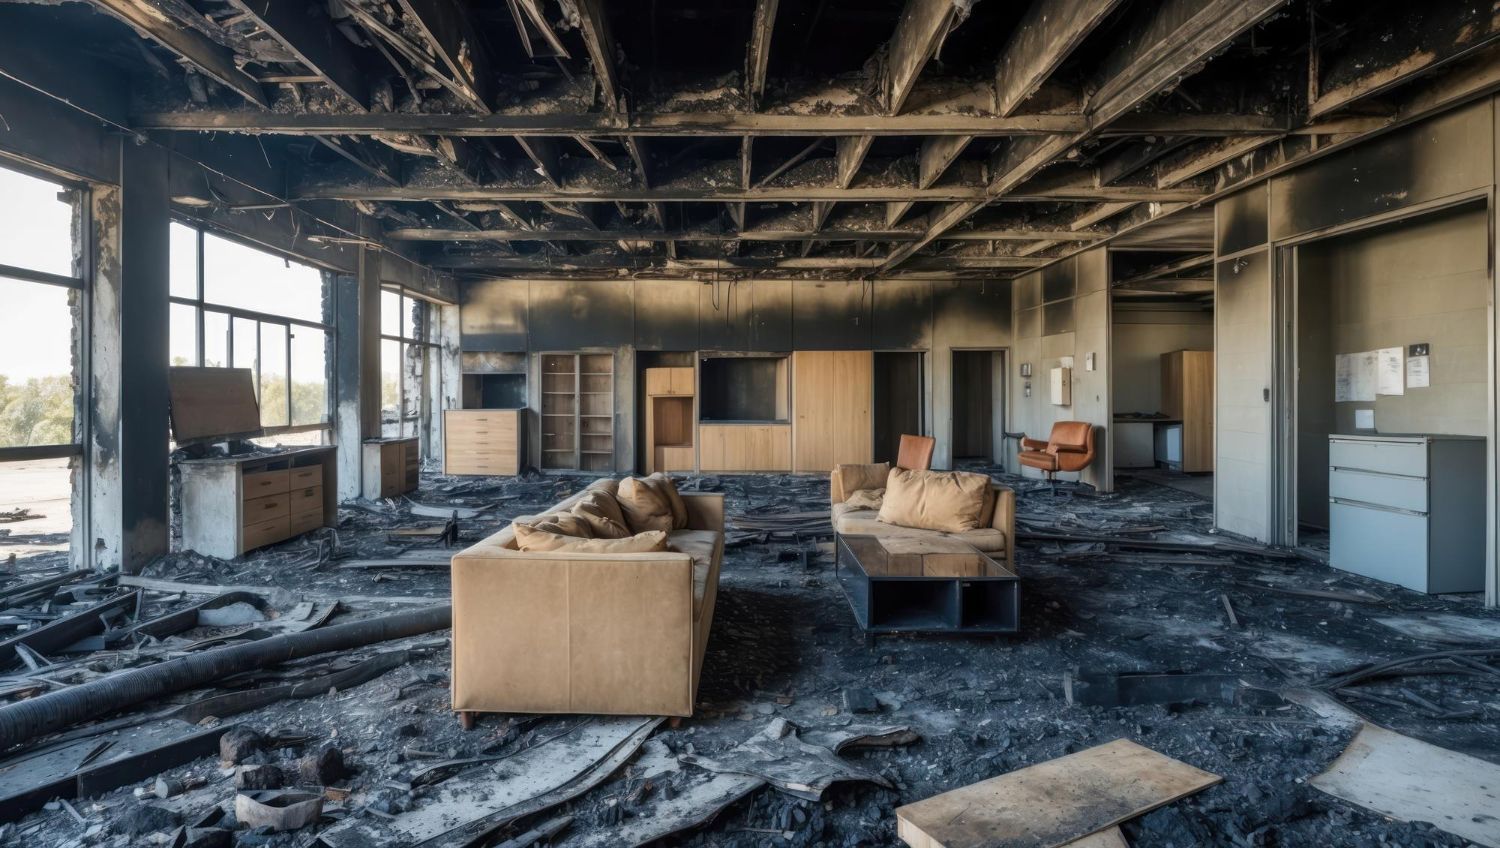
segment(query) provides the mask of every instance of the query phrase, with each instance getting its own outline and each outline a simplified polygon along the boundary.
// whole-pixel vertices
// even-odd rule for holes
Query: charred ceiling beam
[[[1101,161],[1096,170],[1098,183],[1102,185],[1114,184],[1139,173],[1150,167],[1153,163],[1191,143],[1191,139],[1176,136],[1149,139],[1139,143],[1127,145],[1121,152]]]
[[[673,270],[688,272],[749,270],[754,271],[844,271],[867,272],[879,267],[882,261],[881,256],[819,256],[774,258],[750,256],[734,256],[706,259],[682,258],[674,260],[664,256],[631,256],[608,254],[590,254],[563,256],[519,256],[492,254],[432,255],[429,263],[435,267],[480,271],[489,273],[512,272],[527,274],[550,271],[616,271],[639,272]],[[957,257],[925,257],[911,266],[913,271],[1003,270],[1025,270],[1044,264],[1050,260],[1020,256],[961,256]]]
[[[881,88],[885,114],[894,115],[901,112],[928,62],[938,50],[947,34],[967,16],[967,4],[950,0],[907,0],[888,46]]]
[[[398,185],[400,181],[399,174],[400,168],[395,151],[388,147],[365,139],[324,136],[317,136],[315,140],[376,179],[390,185]]]
[[[1397,15],[1371,15],[1358,22],[1350,43],[1330,54],[1318,55],[1314,96],[1307,112],[1315,119],[1378,95],[1456,60],[1461,60],[1500,41],[1500,6],[1492,2],[1469,2],[1465,0],[1434,0],[1402,7]]]
[[[1214,254],[1210,252],[1190,256],[1157,265],[1115,283],[1114,286],[1131,287],[1151,281],[1181,278],[1188,272],[1201,270],[1212,266],[1214,262]]]
[[[233,51],[179,20],[161,7],[147,0],[92,0],[94,5],[128,24],[144,37],[160,45],[206,75],[261,107],[267,107],[269,103],[259,82],[238,65]]]
[[[576,0],[563,6],[577,13],[572,21],[580,31],[585,44],[604,105],[607,112],[625,111],[622,105],[618,72],[615,66],[615,47],[604,9],[604,0]]]
[[[471,105],[481,113],[489,113],[492,100],[494,76],[485,46],[479,37],[466,5],[462,5],[456,0],[398,0],[406,18],[414,24],[424,37],[430,50],[441,60],[448,77]]]
[[[996,76],[997,109],[1001,115],[1010,116],[1043,85],[1055,70],[1072,52],[1119,4],[1121,0],[1034,0],[1011,35],[1001,54]]]
[[[393,186],[375,182],[359,175],[326,168],[317,181],[296,185],[293,194],[299,200],[462,201],[557,201],[649,203],[658,202],[716,202],[731,203],[822,202],[878,203],[909,200],[982,203],[995,199],[1001,202],[1109,202],[1196,201],[1206,196],[1207,191],[1194,187],[1160,189],[1153,186],[1125,185],[1097,187],[1076,182],[1055,181],[1020,187],[1004,197],[992,198],[985,182],[951,180],[923,191],[882,180],[868,180],[847,189],[786,179],[769,186],[766,179],[750,189],[698,179],[663,180],[648,188],[618,178],[608,181],[566,178],[556,187],[540,180],[496,181],[476,186],[433,177],[428,164],[413,161],[403,185]]]
[[[751,37],[747,52],[744,77],[746,99],[752,109],[757,108],[765,89],[767,77],[771,43],[778,8],[779,0],[757,0],[753,19]]]
[[[307,5],[283,0],[228,0],[232,6],[250,17],[260,28],[290,52],[323,83],[361,110],[369,109],[369,86],[367,73],[360,59],[359,50],[324,16],[312,16]]]
[[[1166,0],[1162,3],[1145,5],[1123,35],[1119,46],[1102,59],[1084,109],[1092,126],[1074,136],[1037,136],[1012,139],[997,152],[989,191],[992,199],[1005,195],[1159,91],[1180,82],[1228,44],[1284,4],[1288,0]],[[985,206],[988,201],[951,203],[932,216],[926,240],[935,239]],[[885,269],[893,268],[921,248],[924,242],[904,244],[892,251]]]
[[[557,58],[568,59],[572,57],[543,13],[539,0],[507,0],[516,16],[518,30],[529,47],[529,40],[527,23],[544,39]]]
[[[691,112],[611,114],[603,113],[500,113],[485,115],[448,113],[394,112],[373,115],[241,110],[191,110],[138,114],[132,122],[136,129],[297,135],[320,134],[361,135],[400,133],[482,136],[549,135],[644,136],[933,136],[1002,137],[1040,135],[1074,136],[1097,128],[1101,134],[1216,136],[1287,132],[1287,120],[1279,116],[1249,113],[1136,113],[1123,118],[1104,129],[1082,114],[1043,114],[1006,117],[969,112],[911,113],[889,116],[846,112],[802,113]]]

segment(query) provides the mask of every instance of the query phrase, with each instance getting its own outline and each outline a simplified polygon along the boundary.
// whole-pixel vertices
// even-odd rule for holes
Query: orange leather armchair
[[[1095,457],[1094,427],[1089,422],[1071,421],[1061,421],[1055,423],[1046,442],[1025,437],[1021,439],[1021,451],[1017,457],[1022,465],[1039,469],[1051,480],[1057,472],[1073,472],[1080,471],[1089,466]]]
[[[900,438],[896,467],[909,470],[930,470],[935,446],[935,438],[926,436],[903,434]]]

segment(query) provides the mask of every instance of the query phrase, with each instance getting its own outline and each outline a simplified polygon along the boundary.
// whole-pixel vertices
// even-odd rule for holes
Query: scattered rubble
[[[1134,845],[1461,845],[1460,839],[1428,825],[1391,820],[1301,784],[1334,763],[1366,718],[1431,744],[1493,761],[1500,746],[1497,652],[1484,653],[1500,617],[1470,598],[1417,596],[1210,531],[1211,507],[1188,494],[1128,480],[1114,496],[1008,479],[1017,489],[1023,630],[1016,637],[976,639],[889,637],[867,649],[834,578],[826,531],[827,480],[807,476],[687,477],[683,489],[725,492],[732,527],[696,715],[686,720],[487,715],[465,733],[450,712],[446,634],[415,634],[238,668],[28,737],[0,762],[0,846],[283,845],[633,845],[663,838],[692,847],[897,845],[895,808],[1122,737],[1226,778],[1225,782],[1121,825]],[[171,663],[274,640],[297,639],[447,602],[441,533],[398,534],[458,515],[456,545],[471,544],[518,516],[553,504],[590,481],[582,476],[425,479],[416,501],[441,515],[415,515],[407,502],[344,504],[338,526],[230,562],[174,553],[140,576],[112,580],[64,570],[55,559],[26,558],[0,589],[11,637],[128,593],[139,600],[81,643],[17,658],[0,678],[0,718],[12,707]],[[241,768],[283,776],[275,791],[313,794],[321,810],[301,828],[278,834],[248,826],[235,780]],[[258,612],[218,626],[202,624],[199,612],[244,604]],[[1067,680],[1128,697],[1084,698]],[[347,562],[406,559],[411,564],[345,569]],[[23,800],[42,784],[49,796]]]

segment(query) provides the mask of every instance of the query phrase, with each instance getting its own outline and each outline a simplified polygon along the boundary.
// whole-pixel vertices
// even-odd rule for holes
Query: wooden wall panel
[[[870,462],[873,454],[872,433],[872,408],[873,354],[869,351],[798,351],[793,354],[793,469],[800,473],[830,472],[837,464]]]

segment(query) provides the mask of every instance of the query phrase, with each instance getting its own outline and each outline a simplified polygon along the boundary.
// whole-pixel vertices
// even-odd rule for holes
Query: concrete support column
[[[120,184],[99,188],[93,193],[92,242],[94,274],[90,305],[90,471],[90,524],[86,562],[96,568],[133,573],[169,549],[168,305],[169,237],[168,158],[163,148],[120,140]]]
[[[361,249],[356,275],[338,274],[335,285],[335,327],[337,338],[335,361],[335,422],[340,500],[358,498],[362,491],[362,444],[365,439],[380,437],[380,277],[381,257],[377,249]]]
[[[433,394],[438,399],[432,411],[431,427],[433,448],[431,458],[441,465],[445,452],[443,421],[444,410],[463,408],[463,384],[461,354],[461,332],[460,307],[456,304],[434,305],[437,318],[433,325],[438,328],[438,339],[440,343],[436,368],[441,384],[441,392]]]

